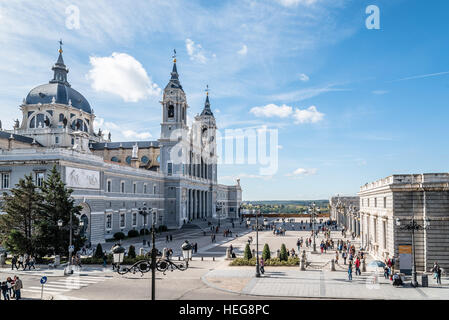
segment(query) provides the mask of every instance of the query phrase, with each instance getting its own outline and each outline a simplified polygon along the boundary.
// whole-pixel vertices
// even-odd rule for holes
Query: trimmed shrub
[[[251,260],[252,256],[251,250],[249,244],[246,244],[244,252],[244,259],[249,260]]]
[[[128,251],[128,257],[131,258],[135,258],[136,256],[135,247],[132,245],[130,245]]]
[[[147,229],[141,229],[139,233],[141,234],[139,235],[147,235],[151,232]]]
[[[125,238],[125,234],[122,232],[118,232],[113,235],[113,236],[115,240],[123,240]]]
[[[135,237],[139,236],[139,232],[136,230],[133,229],[128,231],[128,236],[129,238],[134,237]]]
[[[296,258],[290,257],[289,257],[287,261],[282,261],[278,258],[274,258],[266,260],[265,262],[265,266],[298,266],[299,264],[299,258],[295,257]],[[256,259],[254,258],[247,260],[243,258],[236,258],[228,265],[231,266],[255,266],[256,264]]]
[[[262,255],[263,260],[267,260],[271,258],[271,255],[269,245],[266,243],[264,246],[263,250]]]
[[[282,261],[287,261],[288,259],[287,250],[285,244],[282,244],[281,247],[280,251],[280,255],[279,259]]]
[[[101,259],[103,256],[103,251],[102,247],[100,243],[98,243],[95,251],[94,257],[97,258]]]

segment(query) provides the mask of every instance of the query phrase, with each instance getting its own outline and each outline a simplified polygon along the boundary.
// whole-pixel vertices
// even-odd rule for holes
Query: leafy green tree
[[[40,218],[36,225],[36,229],[38,234],[37,249],[38,253],[43,256],[46,255],[57,254],[59,255],[68,254],[68,250],[70,235],[70,216],[72,216],[72,243],[77,251],[84,243],[85,239],[74,230],[79,229],[79,221],[78,216],[83,207],[75,205],[75,201],[71,196],[73,190],[68,188],[62,180],[60,174],[54,165],[48,177],[43,183],[41,188],[41,192],[43,200],[40,206]],[[62,228],[58,226],[58,220],[62,220]]]
[[[102,245],[99,243],[98,242],[94,255],[95,258],[103,258],[103,252]]]
[[[244,259],[249,260],[253,257],[252,256],[251,250],[249,244],[246,244],[244,252]]]
[[[136,253],[135,248],[132,244],[131,246],[130,244],[128,252],[128,257],[131,258],[136,258]]]
[[[268,244],[266,243],[264,246],[262,254],[263,259],[266,260],[267,260],[271,258],[271,254],[270,249]]]
[[[288,259],[287,250],[285,244],[283,244],[281,245],[280,254],[280,261],[287,261]]]
[[[2,210],[7,213],[0,216],[0,235],[7,250],[15,254],[22,254],[26,253],[35,255],[35,244],[37,235],[33,226],[39,219],[39,205],[41,197],[33,181],[31,174],[19,180],[15,188],[11,189],[9,193],[3,192],[3,201]]]

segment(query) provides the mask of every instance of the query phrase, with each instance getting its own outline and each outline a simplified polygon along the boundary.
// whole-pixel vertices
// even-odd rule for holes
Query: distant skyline
[[[206,85],[210,88],[210,101],[220,132],[230,129],[276,129],[278,133],[278,166],[275,174],[261,175],[259,165],[243,164],[219,164],[219,183],[231,184],[240,177],[244,201],[263,200],[309,200],[326,199],[334,195],[355,195],[363,184],[395,174],[447,172],[449,152],[447,144],[449,111],[449,44],[447,40],[449,1],[394,0],[364,1],[356,0],[326,0],[143,1],[133,1],[133,5],[119,1],[19,1],[0,1],[0,118],[4,129],[11,129],[14,119],[21,119],[20,104],[32,88],[49,81],[52,75],[51,67],[57,59],[58,41],[62,38],[65,62],[69,69],[68,82],[89,101],[96,115],[95,127],[111,133],[113,141],[158,140],[160,133],[161,111],[161,92],[170,78],[173,50],[176,49],[178,73],[190,107],[188,121],[203,109]],[[380,29],[366,29],[367,16],[366,9],[370,4],[379,7]]]

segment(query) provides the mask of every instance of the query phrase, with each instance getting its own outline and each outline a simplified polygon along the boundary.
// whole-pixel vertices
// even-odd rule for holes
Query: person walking
[[[24,260],[23,255],[20,255],[18,259],[18,266],[23,268],[24,267],[23,262]],[[18,270],[18,267],[17,268]]]
[[[14,266],[18,271],[17,260],[18,260],[16,255],[15,254],[12,258],[11,263],[12,270],[14,270]]]
[[[8,282],[5,281],[1,282],[1,290],[4,300],[10,300],[8,288],[7,283]]]
[[[12,287],[13,289],[14,281],[10,278],[12,277],[8,277],[7,280],[8,293],[10,297],[14,298],[13,292]]]
[[[342,256],[344,260],[344,264],[346,265],[347,254],[346,251],[343,251]]]
[[[107,256],[105,252],[103,252],[103,267],[105,268],[107,265]]]
[[[348,280],[351,281],[352,281],[352,265],[353,264],[349,263],[348,268]]]
[[[359,258],[360,257],[357,257],[355,262],[356,274],[357,275],[361,275],[360,266],[361,262]]]
[[[260,259],[259,269],[262,274],[264,274],[264,260],[262,256]]]
[[[31,266],[34,270],[35,268],[35,260],[34,256],[30,256],[29,266],[29,270],[31,270]]]
[[[336,264],[338,264],[338,262],[339,256],[338,251],[335,251],[336,256],[335,261]]]
[[[166,243],[170,242],[169,241],[169,236],[167,233],[166,238]]]
[[[15,298],[16,300],[20,300],[21,298],[21,290],[23,287],[22,281],[20,280],[18,276],[15,276],[15,280],[14,284],[13,289],[15,293]]]
[[[171,243],[173,241],[173,237],[170,233],[170,236],[169,237]]]
[[[432,272],[434,273],[434,277],[436,280],[438,282],[436,283],[441,285],[441,269],[438,264],[439,263],[435,262],[433,268],[432,267]]]

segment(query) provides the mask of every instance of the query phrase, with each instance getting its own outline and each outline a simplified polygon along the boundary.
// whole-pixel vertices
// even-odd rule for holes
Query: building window
[[[147,156],[143,156],[141,159],[142,164],[146,165],[149,161],[149,158]]]
[[[36,172],[35,177],[36,184],[38,187],[42,187],[44,179],[44,172]]]
[[[146,194],[147,192],[147,184],[144,184],[143,187],[143,193]]]
[[[118,158],[115,156],[114,155],[111,159],[112,162],[120,162]]]
[[[136,194],[137,192],[137,183],[133,183],[133,193]]]
[[[368,197],[367,201],[367,205],[369,208],[370,204],[370,199]]]
[[[131,156],[127,156],[126,159],[126,163],[130,165],[131,163]]]
[[[377,207],[377,198],[374,198],[374,207]]]
[[[387,198],[385,197],[383,197],[383,207],[386,208],[386,204],[387,200],[386,202]]]
[[[174,107],[173,105],[169,105],[168,110],[168,118],[174,118]]]
[[[59,137],[56,136],[55,139],[55,143],[58,144],[59,142]]]
[[[107,180],[107,192],[112,192],[112,184],[111,180]]]
[[[3,173],[2,176],[2,189],[9,189],[10,185],[10,174],[8,173]]]
[[[386,249],[387,247],[387,238],[386,221],[383,221],[383,248]]]
[[[132,225],[135,226],[137,225],[137,213],[135,212],[133,212],[132,217]]]
[[[156,185],[153,185],[153,194],[156,194],[157,193],[157,189]]]
[[[110,229],[108,230],[112,229],[112,216],[111,214],[107,214],[106,217],[106,229]]]
[[[71,139],[71,144],[74,145],[74,138]]]
[[[170,162],[168,163],[167,164],[167,175],[172,175],[172,166],[173,166],[171,162]]]
[[[122,181],[121,184],[121,193],[125,193],[125,182]]]
[[[125,213],[121,213],[120,216],[120,227],[123,228],[125,227]]]

